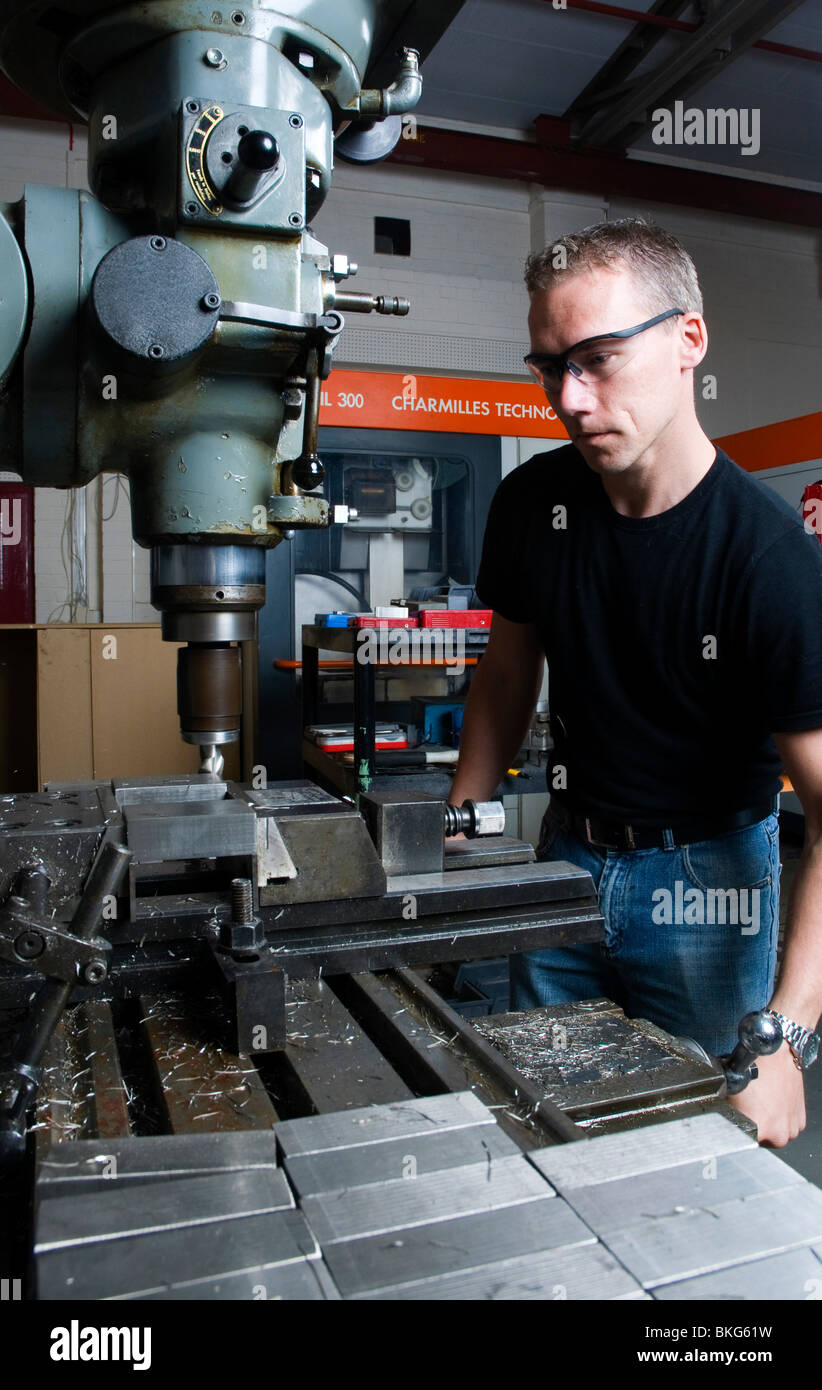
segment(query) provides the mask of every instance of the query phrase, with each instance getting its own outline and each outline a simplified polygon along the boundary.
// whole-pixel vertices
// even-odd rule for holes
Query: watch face
[[[819,1038],[816,1033],[812,1033],[808,1039],[803,1055],[803,1067],[809,1067],[817,1058],[819,1050]]]

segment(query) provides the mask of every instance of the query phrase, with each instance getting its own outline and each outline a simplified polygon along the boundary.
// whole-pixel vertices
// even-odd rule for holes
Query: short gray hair
[[[565,276],[589,269],[614,269],[623,266],[632,272],[640,288],[647,298],[649,309],[659,313],[674,307],[703,313],[703,301],[696,270],[691,257],[674,235],[659,226],[639,218],[624,218],[595,224],[563,236],[542,251],[528,257],[525,269],[525,282],[530,295],[555,286]]]

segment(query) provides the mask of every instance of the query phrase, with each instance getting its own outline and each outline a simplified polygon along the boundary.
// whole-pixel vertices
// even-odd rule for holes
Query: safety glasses
[[[635,355],[640,345],[635,340],[638,335],[666,320],[686,312],[683,308],[673,308],[634,327],[587,338],[569,348],[564,354],[530,353],[524,357],[525,364],[546,393],[557,393],[561,388],[563,376],[567,371],[583,384],[593,384],[613,375]]]

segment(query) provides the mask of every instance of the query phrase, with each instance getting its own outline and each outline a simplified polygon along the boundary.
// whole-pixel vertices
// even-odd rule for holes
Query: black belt
[[[572,811],[552,797],[547,815],[558,822],[563,830],[569,831],[581,840],[595,847],[623,851],[667,847],[666,834],[673,837],[673,844],[678,846],[710,839],[760,822],[778,810],[778,798],[774,797],[755,806],[721,817],[683,822],[667,828],[641,827],[603,820]]]

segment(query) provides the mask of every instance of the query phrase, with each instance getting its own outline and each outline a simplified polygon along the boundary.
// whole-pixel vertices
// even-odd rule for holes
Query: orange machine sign
[[[492,435],[530,436],[540,438],[567,438],[567,434],[539,388],[528,383],[344,370],[334,370],[323,386],[320,413],[320,425],[432,431]]]

